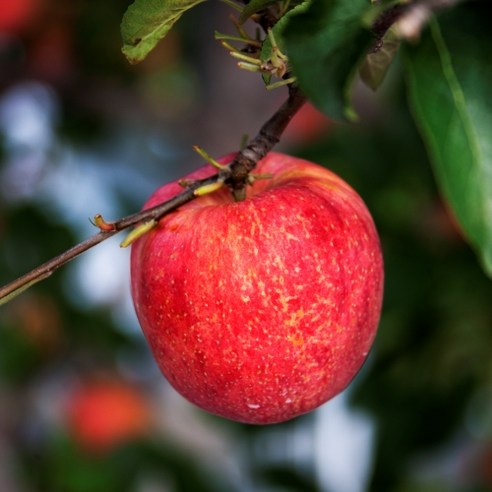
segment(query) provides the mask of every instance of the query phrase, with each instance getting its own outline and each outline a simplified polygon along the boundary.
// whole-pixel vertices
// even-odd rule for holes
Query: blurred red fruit
[[[34,22],[39,12],[43,0],[2,0],[0,10],[0,32],[6,32],[12,34],[22,32]]]
[[[127,383],[112,381],[87,382],[74,392],[69,399],[67,410],[67,422],[70,433],[81,447],[91,452],[106,452],[123,443],[135,438],[142,437],[150,427],[150,408],[149,403],[138,389]]]
[[[286,142],[298,145],[311,143],[319,138],[328,131],[332,123],[330,119],[324,114],[307,102],[294,117],[285,131],[284,138]]]
[[[38,35],[35,42],[30,46],[29,61],[31,72],[38,78],[54,83],[58,83],[63,82],[71,77],[74,73],[76,64],[73,51],[72,26],[68,23],[53,23],[45,27]]]

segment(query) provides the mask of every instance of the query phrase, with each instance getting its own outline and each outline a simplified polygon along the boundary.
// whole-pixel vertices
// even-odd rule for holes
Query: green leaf
[[[437,20],[433,20],[417,46],[407,46],[404,51],[404,64],[410,103],[416,123],[427,146],[438,183],[444,196],[451,206],[464,232],[479,254],[486,272],[492,277],[492,99],[490,95],[490,86],[492,79],[492,66],[490,62],[490,49],[492,45],[492,37],[486,22],[487,10],[483,4],[473,2],[447,12]]]
[[[130,5],[123,17],[121,28],[121,32],[123,40],[123,46],[122,51],[130,63],[137,63],[143,60],[162,38],[163,39],[175,23],[181,17],[183,13],[204,1],[205,0],[137,0]]]
[[[372,39],[367,23],[366,14],[375,9],[365,0],[314,0],[305,12],[292,16],[284,32],[285,44],[291,65],[301,87],[310,100],[323,112],[335,119],[355,118],[355,113],[351,106],[350,97],[351,87],[361,59],[366,53]]]
[[[277,2],[279,0],[252,0],[247,4],[246,4],[240,15],[239,19],[240,23],[243,23],[251,16],[261,10]]]
[[[360,68],[359,73],[363,82],[372,89],[375,90],[381,85],[392,62],[400,47],[400,41],[394,30],[390,28],[383,38],[382,45],[377,51],[369,53],[365,58]]]
[[[284,1],[276,0],[252,0],[245,5],[240,15],[239,19],[240,23],[244,23],[248,18],[262,10],[276,3],[280,4],[280,8],[285,9],[282,17],[287,13],[305,0],[288,0]]]

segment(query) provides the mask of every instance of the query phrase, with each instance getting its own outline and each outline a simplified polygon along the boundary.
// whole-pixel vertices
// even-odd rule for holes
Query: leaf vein
[[[455,104],[455,113],[459,118],[466,137],[469,143],[469,147],[472,157],[472,164],[478,166],[483,162],[480,148],[471,117],[467,109],[465,95],[454,69],[447,46],[437,22],[434,19],[431,23],[431,33],[439,55],[444,77],[448,84],[450,92]],[[471,173],[475,169],[472,166]],[[484,204],[483,199],[479,203]]]

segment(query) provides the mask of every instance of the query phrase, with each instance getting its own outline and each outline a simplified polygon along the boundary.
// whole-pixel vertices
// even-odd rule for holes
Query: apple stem
[[[159,219],[183,205],[203,194],[204,190],[208,191],[216,189],[225,184],[230,188],[235,200],[245,199],[246,187],[251,182],[251,173],[257,163],[278,143],[283,132],[292,118],[305,102],[306,98],[296,85],[288,85],[289,97],[264,125],[250,143],[240,150],[232,162],[210,177],[188,183],[183,191],[171,199],[154,207],[125,217],[113,222],[106,222],[100,214],[95,215],[93,224],[100,229],[98,233],[71,248],[0,288],[0,305],[4,304],[23,292],[28,288],[51,275],[54,271],[86,251],[123,230],[136,226],[135,235],[139,237],[153,227]],[[130,233],[130,240],[134,236]]]

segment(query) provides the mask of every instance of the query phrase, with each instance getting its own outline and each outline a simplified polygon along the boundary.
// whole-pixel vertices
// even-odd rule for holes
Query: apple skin
[[[373,343],[380,315],[383,290],[383,263],[379,238],[370,214],[359,195],[340,178],[325,168],[301,159],[273,152],[258,163],[255,172],[274,175],[271,179],[256,180],[248,189],[245,201],[234,202],[227,188],[198,198],[161,219],[158,226],[137,240],[132,247],[131,260],[132,296],[139,321],[162,373],[180,394],[206,411],[239,422],[255,424],[270,424],[289,420],[316,408],[342,391],[359,371]],[[183,189],[175,182],[163,186],[154,193],[146,204],[146,208],[168,200]],[[208,165],[186,177],[192,180],[208,176],[217,171]],[[229,162],[234,155],[228,155],[222,162]]]

